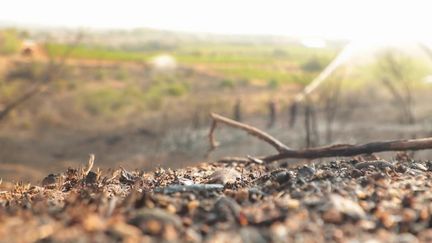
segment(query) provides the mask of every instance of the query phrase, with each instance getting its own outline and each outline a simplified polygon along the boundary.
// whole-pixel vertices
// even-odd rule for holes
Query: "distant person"
[[[237,99],[235,104],[234,107],[234,120],[239,121],[239,123],[242,119],[241,112],[241,100],[239,99]]]

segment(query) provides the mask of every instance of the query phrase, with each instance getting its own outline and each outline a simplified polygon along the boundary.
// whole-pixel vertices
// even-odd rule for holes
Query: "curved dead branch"
[[[284,159],[295,158],[314,159],[328,157],[345,157],[363,154],[370,154],[379,152],[394,151],[421,150],[432,149],[432,137],[416,139],[395,140],[385,141],[380,141],[358,145],[344,144],[339,144],[327,146],[297,150],[290,148],[275,138],[253,126],[247,125],[216,114],[211,113],[211,117],[213,121],[209,135],[211,150],[216,149],[214,134],[216,128],[217,122],[219,122],[229,126],[243,130],[256,137],[272,145],[278,152],[277,154],[261,158],[259,160],[267,163]],[[250,160],[250,157],[245,159]]]
[[[228,118],[214,113],[209,114],[213,120],[209,135],[210,145],[210,151],[214,150],[218,145],[216,140],[214,136],[214,132],[217,126],[217,122],[222,123],[231,127],[243,130],[247,132],[251,135],[256,137],[266,142],[276,149],[280,153],[291,150],[290,148],[269,134],[262,131],[254,127]]]
[[[269,156],[262,159],[267,162],[275,161],[288,158],[304,158],[311,159],[329,157],[345,157],[358,155],[363,154],[368,154],[380,152],[393,151],[419,150],[432,149],[432,138],[424,138],[420,139],[398,140],[381,141],[357,145],[343,144],[320,147],[308,149],[300,150],[295,150],[287,151],[280,153],[276,155]]]

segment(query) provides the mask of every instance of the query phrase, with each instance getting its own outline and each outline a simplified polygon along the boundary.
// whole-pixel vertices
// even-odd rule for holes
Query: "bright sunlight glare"
[[[55,0],[41,0],[37,1],[15,0],[2,3],[0,10],[0,22],[31,25],[69,27],[94,28],[134,28],[145,27],[172,30],[213,33],[236,34],[264,34],[327,38],[342,38],[354,40],[372,41],[393,40],[417,40],[428,41],[432,40],[430,29],[427,24],[432,22],[428,1],[383,1],[365,0],[361,1],[349,0],[284,0],[268,0],[264,1],[254,0],[220,0],[216,1],[202,0],[184,0],[180,1],[162,0],[129,0],[117,1],[111,0],[99,1],[77,0],[73,1]]]

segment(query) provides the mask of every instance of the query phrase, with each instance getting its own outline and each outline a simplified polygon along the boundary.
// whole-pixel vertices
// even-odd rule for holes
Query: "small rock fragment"
[[[288,199],[286,203],[286,204],[289,210],[290,209],[298,209],[300,206],[300,201],[295,199]]]
[[[165,187],[159,187],[154,189],[155,192],[160,192],[165,194],[169,194],[179,192],[203,192],[218,191],[223,189],[225,187],[221,184],[193,184],[191,185],[172,185]]]
[[[432,242],[432,229],[428,229],[423,231],[418,234],[418,238],[420,242]]]
[[[101,230],[105,229],[106,225],[106,221],[101,218],[101,217],[94,213],[91,214],[86,216],[85,220],[83,221],[83,225],[84,229],[90,232],[92,232]]]
[[[415,210],[410,208],[405,208],[404,210],[403,208],[402,215],[402,221],[408,223],[415,221],[417,218],[417,214]]]
[[[322,217],[325,222],[328,223],[339,224],[343,222],[343,215],[341,212],[334,208],[330,208],[330,209],[323,213]]]
[[[294,178],[294,173],[291,171],[285,170],[281,170],[283,171],[278,171],[274,173],[272,173],[273,178],[280,184],[282,184],[288,181],[293,178]]]
[[[358,225],[361,229],[366,230],[372,230],[376,228],[376,223],[374,221],[368,220],[360,220],[358,223]]]
[[[145,208],[140,210],[139,210],[133,218],[129,220],[129,224],[135,225],[143,231],[143,233],[152,234],[160,234],[167,224],[172,226],[179,231],[183,229],[181,219],[177,215],[169,213],[164,210],[157,208],[149,209]]]
[[[247,242],[262,243],[268,242],[257,229],[250,227],[244,227],[243,229],[242,227],[239,233],[243,242]]]
[[[393,242],[400,243],[414,243],[419,242],[416,237],[412,234],[408,233],[403,233],[399,235],[398,234],[397,240]]]
[[[412,166],[413,169],[416,169],[422,171],[427,171],[428,169],[422,164],[418,163],[414,163]]]
[[[339,212],[355,220],[365,218],[366,214],[362,208],[359,204],[349,199],[344,198],[341,196],[337,194],[332,194],[330,197],[330,201],[333,208],[337,210]]]
[[[178,178],[178,183],[181,185],[190,185],[194,184],[194,181],[190,179],[184,178]]]
[[[382,160],[376,160],[374,161],[369,161],[357,163],[355,166],[355,168],[360,170],[366,168],[370,167],[374,167],[379,169],[392,168],[390,169],[394,168],[393,164],[390,163],[386,161]]]
[[[357,178],[364,175],[364,172],[358,169],[354,169],[351,171],[351,175],[353,178]]]
[[[236,183],[234,182],[238,181],[236,180],[241,178],[241,174],[235,170],[233,169],[221,169],[216,171],[208,177],[208,179],[207,183],[212,183],[225,184],[229,183],[230,184]]]
[[[56,184],[58,176],[53,174],[49,174],[49,175],[45,177],[42,181],[42,186],[43,186],[47,188],[54,188]]]
[[[241,210],[241,208],[236,201],[231,198],[227,197],[220,197],[218,201],[215,204],[215,210],[220,218],[224,221],[228,221],[235,220],[239,222],[240,222],[240,218],[239,218]]]
[[[130,185],[134,184],[136,179],[138,178],[131,173],[123,169],[121,172],[121,175],[119,181],[124,184],[128,184]]]
[[[315,169],[309,166],[306,166],[306,165],[302,167],[298,170],[298,175],[301,177],[305,178],[309,178],[313,176],[315,173]]]
[[[248,200],[249,196],[249,191],[245,189],[243,189],[239,190],[236,194],[235,192],[234,198],[235,196],[236,201],[240,203],[245,201]]]
[[[94,172],[90,171],[86,176],[85,179],[85,183],[88,184],[93,184],[97,182],[97,179],[98,175]]]
[[[190,213],[194,212],[196,209],[197,208],[199,207],[200,203],[198,200],[194,200],[190,201],[187,205],[187,208],[189,212]]]

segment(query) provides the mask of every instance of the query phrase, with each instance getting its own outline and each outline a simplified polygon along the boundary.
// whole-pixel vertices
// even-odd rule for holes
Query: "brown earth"
[[[432,210],[430,206],[431,192],[432,163],[428,161],[414,161],[404,154],[398,154],[398,161],[392,162],[381,160],[368,161],[361,157],[339,161],[328,161],[316,164],[306,164],[294,167],[284,163],[264,165],[252,164],[234,164],[207,163],[181,169],[158,169],[150,172],[130,171],[123,169],[102,171],[85,169],[70,169],[63,173],[47,175],[41,184],[32,185],[3,183],[0,193],[0,242],[158,242],[162,241],[189,242],[363,242],[430,242],[432,238]]]

